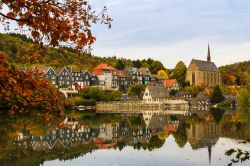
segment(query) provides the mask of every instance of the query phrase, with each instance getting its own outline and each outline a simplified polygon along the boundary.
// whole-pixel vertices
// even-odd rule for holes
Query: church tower
[[[210,49],[209,45],[208,43],[208,47],[207,60],[209,62],[211,62]]]

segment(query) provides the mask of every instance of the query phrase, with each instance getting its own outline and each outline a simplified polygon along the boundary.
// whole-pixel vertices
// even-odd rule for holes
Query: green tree
[[[123,70],[125,66],[122,60],[119,59],[116,64],[115,67],[115,68],[119,70]]]
[[[91,87],[89,90],[88,95],[90,99],[95,99],[97,101],[101,101],[105,99],[104,97],[105,95],[104,96],[104,91],[101,89],[97,87]]]
[[[217,84],[214,88],[211,99],[211,103],[215,104],[218,103],[222,102],[224,99],[224,97],[220,88]]]
[[[185,86],[185,77],[187,69],[186,65],[181,61],[179,62],[178,62],[173,70],[171,77],[172,79],[176,79],[181,86]]]
[[[129,95],[132,96],[139,96],[140,97],[145,89],[145,87],[141,85],[135,85],[137,86],[133,86],[129,87],[128,92]]]
[[[133,62],[134,67],[140,68],[142,65],[140,60],[138,59],[134,61]]]
[[[142,67],[146,67],[150,69],[151,66],[145,61],[144,63],[143,61]]]
[[[184,147],[187,142],[186,126],[186,124],[184,123],[180,125],[177,130],[173,135],[175,139],[175,141],[178,145],[178,146],[182,148],[183,147]]]
[[[160,70],[165,70],[165,69],[163,65],[160,61],[155,61],[151,64],[151,68],[150,69],[151,73],[156,74],[158,74],[156,73]]]

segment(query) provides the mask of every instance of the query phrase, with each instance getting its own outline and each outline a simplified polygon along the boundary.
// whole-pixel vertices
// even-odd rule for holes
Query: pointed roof
[[[46,74],[49,70],[51,67],[49,66],[36,66],[32,68],[34,69],[32,70],[36,70],[40,73]]]
[[[54,70],[57,75],[59,75],[63,69],[64,68],[55,68]]]
[[[112,66],[108,64],[102,63],[98,65],[94,68],[93,67],[93,71],[96,70],[112,70],[110,71],[118,70],[116,69]]]
[[[219,72],[219,71],[216,65],[212,62],[204,61],[200,60],[192,59],[191,64],[194,63],[198,66],[199,70],[204,71],[206,71]]]
[[[148,68],[146,67],[142,67],[138,69],[138,70],[141,74],[145,76],[147,74],[151,75],[150,74],[150,72]],[[148,70],[149,73],[147,73]]]

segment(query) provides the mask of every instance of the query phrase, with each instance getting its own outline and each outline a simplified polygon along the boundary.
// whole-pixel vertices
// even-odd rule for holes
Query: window
[[[195,85],[195,72],[192,72],[192,85]]]
[[[86,75],[86,79],[88,79],[88,75]]]

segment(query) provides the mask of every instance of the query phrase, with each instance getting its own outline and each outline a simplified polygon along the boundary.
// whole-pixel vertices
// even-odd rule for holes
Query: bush
[[[108,95],[108,99],[111,101],[120,101],[121,99],[122,93],[119,91],[113,91]]]
[[[69,110],[67,109],[72,109],[73,106],[77,106],[81,105],[86,106],[92,106],[96,104],[96,100],[94,99],[84,99],[81,97],[75,97],[77,98],[68,99],[67,102],[67,107],[70,107],[66,109]]]

